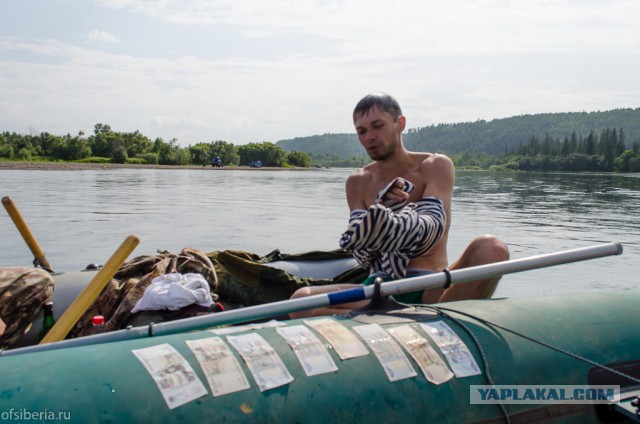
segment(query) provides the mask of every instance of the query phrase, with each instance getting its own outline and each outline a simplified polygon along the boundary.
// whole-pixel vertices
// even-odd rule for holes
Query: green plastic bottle
[[[39,341],[41,341],[44,337],[54,325],[56,321],[53,314],[53,302],[47,302],[44,306],[44,314],[42,328],[39,334]]]

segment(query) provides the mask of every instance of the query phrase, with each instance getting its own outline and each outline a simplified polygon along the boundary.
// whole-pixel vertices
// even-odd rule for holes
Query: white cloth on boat
[[[355,209],[351,212],[347,230],[343,233],[340,242],[341,247],[350,251],[359,263],[367,265],[374,271],[381,271],[395,278],[403,278],[411,258],[422,255],[432,248],[443,235],[446,222],[444,204],[436,197],[426,197],[413,203],[386,201],[381,204],[377,203],[366,209]],[[378,200],[384,197],[384,195],[398,179],[396,179],[380,192]],[[405,180],[404,191],[411,192],[414,188],[413,184]]]
[[[134,313],[145,310],[177,310],[181,308],[195,303],[201,306],[208,307],[212,304],[209,282],[200,274],[196,273],[172,273],[162,275],[153,279],[151,283],[145,290],[143,295],[138,301],[131,312]]]

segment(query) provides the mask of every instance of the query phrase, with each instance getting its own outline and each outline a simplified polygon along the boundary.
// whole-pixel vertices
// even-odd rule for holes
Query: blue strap
[[[366,299],[363,287],[359,287],[351,289],[330,293],[327,295],[329,299],[329,304],[332,305],[341,304],[358,301]]]

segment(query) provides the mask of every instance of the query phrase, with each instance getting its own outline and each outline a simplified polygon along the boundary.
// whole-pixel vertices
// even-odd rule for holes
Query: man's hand
[[[398,202],[399,203],[406,202],[409,197],[409,193],[404,191],[403,188],[405,183],[403,179],[398,178],[392,187],[388,189],[384,195],[379,198],[378,203],[381,204],[386,201]]]
[[[6,327],[6,326],[2,319],[0,317],[0,336],[4,334]]]

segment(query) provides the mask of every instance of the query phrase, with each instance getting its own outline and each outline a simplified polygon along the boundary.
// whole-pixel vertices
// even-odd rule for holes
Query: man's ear
[[[403,132],[405,128],[406,124],[406,120],[405,116],[400,116],[397,121],[398,122],[398,126],[400,130],[400,132]]]

